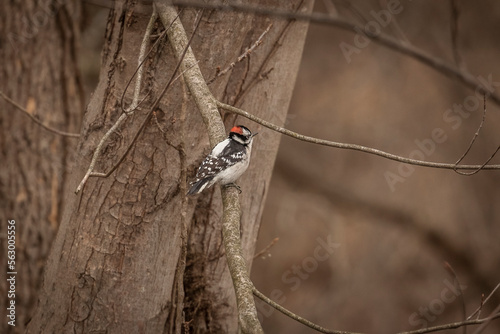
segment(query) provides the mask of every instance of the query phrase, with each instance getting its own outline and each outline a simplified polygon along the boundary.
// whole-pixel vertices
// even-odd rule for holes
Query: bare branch
[[[222,230],[226,256],[235,291],[239,317],[239,324],[243,333],[263,333],[258,317],[252,294],[252,284],[249,277],[241,246],[240,233],[240,224],[241,210],[237,191],[232,188],[221,187],[223,206],[223,221]],[[203,78],[202,74],[191,48],[186,47],[185,57],[180,57],[182,46],[188,46],[186,34],[182,22],[176,21],[169,31],[168,35],[173,51],[181,65],[181,69],[190,69],[184,73],[184,79],[194,99],[207,128],[212,146],[224,139],[225,135],[225,129],[217,107],[216,101]],[[164,25],[169,24],[176,15],[176,10],[162,1],[155,1],[161,19]]]
[[[271,248],[280,240],[278,239],[280,238],[276,237],[263,249],[254,255],[254,259],[259,257],[266,253],[268,253],[270,249]]]
[[[492,321],[492,320],[500,318],[500,313],[496,313],[489,317],[481,319],[473,320],[469,320],[442,325],[431,327],[421,329],[412,331],[401,332],[396,334],[423,334],[427,333],[443,331],[444,330],[460,328],[464,326],[478,325]]]
[[[270,129],[296,139],[306,142],[337,148],[358,151],[375,155],[388,159],[412,165],[427,167],[446,169],[452,169],[473,170],[477,169],[490,170],[496,170],[500,169],[500,165],[485,165],[492,159],[493,155],[484,165],[459,165],[448,163],[444,163],[430,162],[402,157],[394,154],[389,153],[376,149],[354,144],[342,143],[325,140],[303,135],[286,129],[261,119],[243,110],[226,104],[219,101],[217,101],[217,105],[221,108],[249,119]]]
[[[143,69],[143,65],[145,61],[149,55],[156,45],[162,39],[166,32],[162,33],[155,43],[146,54],[146,48],[148,44],[153,28],[155,22],[158,17],[157,11],[153,7],[153,12],[149,21],[141,44],[140,49],[138,60],[138,65],[134,73],[128,82],[122,94],[121,101],[121,106],[122,110],[126,113],[133,113],[139,105],[139,97],[141,88]],[[137,76],[135,85],[133,98],[132,103],[129,108],[124,108],[123,103],[124,97],[130,84],[132,80],[135,75]]]
[[[393,29],[399,37],[402,43],[407,44],[411,44],[410,40],[409,40],[404,32],[400,26],[396,17],[397,16],[393,16],[390,22]],[[380,3],[383,8],[388,8],[389,4],[388,5],[388,0],[379,0]]]
[[[463,160],[470,150],[479,134],[485,121],[486,113],[486,95],[484,95],[484,108],[482,120],[468,147],[461,157],[458,160],[455,164],[456,167],[458,167],[458,164]],[[475,174],[482,170],[493,158],[497,153],[500,149],[500,145],[499,145],[492,155],[478,168],[475,170],[471,172],[464,172],[458,171],[455,167],[454,170],[455,172],[461,175],[468,176],[474,175]]]
[[[260,299],[285,315],[301,323],[306,326],[315,330],[322,333],[335,334],[361,334],[359,333],[345,331],[333,330],[327,329],[299,316],[285,308],[279,304],[275,302],[266,296],[254,287],[253,288],[253,294]]]
[[[387,34],[380,32],[374,33],[364,27],[345,19],[338,17],[332,17],[331,15],[323,13],[308,13],[288,11],[276,8],[265,7],[240,3],[234,3],[210,2],[187,0],[173,0],[172,3],[176,5],[198,8],[202,8],[229,11],[234,11],[250,13],[261,15],[279,17],[288,19],[305,20],[314,23],[329,25],[345,30],[357,33],[361,33],[374,42],[400,53],[411,57],[435,70],[451,78],[458,80],[471,89],[488,94],[497,105],[500,105],[500,96],[492,92],[482,83],[475,79],[473,75],[456,67],[441,59],[433,56],[411,45],[405,44]]]
[[[483,299],[480,305],[467,319],[468,320],[469,320],[477,314],[479,315],[480,312],[482,308],[490,299],[493,295],[500,287],[500,282],[483,301]]]
[[[357,18],[358,22],[362,24],[365,24],[369,22],[369,21],[368,17],[364,15],[364,14],[352,1],[346,0],[340,0],[341,4],[348,10],[351,12],[353,17]]]
[[[486,96],[484,96],[484,105],[482,119],[479,126],[474,135],[469,145],[466,150],[462,155],[457,161],[455,164],[458,165],[465,157],[468,153],[472,147],[482,128],[485,121],[486,115]],[[460,172],[455,169],[454,168],[455,172],[456,172],[462,175],[472,175],[472,174]]]
[[[271,49],[267,54],[262,62],[259,66],[256,72],[257,75],[252,76],[252,77],[246,86],[241,88],[234,99],[232,104],[236,105],[244,99],[244,98],[258,82],[268,77],[269,73],[274,69],[274,67],[264,70],[270,61],[281,45],[284,38],[294,22],[291,20],[287,22],[278,35],[277,39],[275,40]],[[298,12],[303,3],[303,1],[297,5],[297,6],[294,10]]]
[[[4,94],[1,90],[0,92],[0,97],[1,97],[7,102],[28,116],[30,119],[43,128],[48,131],[59,135],[69,137],[76,138],[80,137],[80,135],[75,133],[70,133],[58,130],[46,125],[41,121],[34,116],[24,108]]]
[[[323,0],[323,4],[325,7],[328,14],[333,17],[337,17],[339,15],[336,7],[332,0]]]
[[[468,320],[431,327],[416,330],[396,333],[399,334],[422,334],[436,332],[464,327],[472,325],[478,325],[483,324],[484,327],[493,320],[500,318],[500,304],[492,313],[489,317],[481,319],[472,320]],[[346,331],[332,330],[324,328],[310,321],[295,314],[272,300],[256,289],[258,288],[253,287],[253,294],[257,297],[285,315],[321,333],[340,334],[360,334],[358,333],[350,332]]]
[[[494,318],[491,315],[486,321],[479,326],[473,334],[479,334],[492,322]],[[491,314],[494,315],[500,316],[500,305],[498,305]]]
[[[247,48],[245,52],[241,55],[238,57],[236,61],[231,63],[228,67],[221,71],[218,71],[214,77],[215,78],[213,78],[207,82],[207,86],[214,82],[217,78],[224,75],[236,65],[236,63],[240,62],[249,56],[254,50],[256,48],[262,44],[264,36],[269,32],[273,24],[271,23],[266,29],[259,37],[256,41],[256,42],[252,44],[250,48]]]
[[[104,144],[112,133],[118,129],[118,128],[137,107],[142,77],[142,65],[145,54],[146,46],[149,42],[150,37],[153,27],[154,22],[157,18],[157,13],[154,8],[151,17],[146,29],[141,45],[138,59],[139,59],[138,73],[136,81],[136,88],[135,86],[133,101],[130,109],[122,114],[111,128],[104,134],[95,150],[88,169],[82,180],[75,191],[76,195],[80,191],[87,181],[90,176],[95,176],[106,177],[111,173],[93,173],[97,161],[99,157]],[[123,95],[122,97],[122,106],[123,104]],[[124,156],[119,160],[122,161]]]
[[[446,269],[454,279],[454,284],[456,288],[459,292],[459,296],[462,307],[462,318],[465,322],[466,318],[466,307],[464,298],[463,293],[462,286],[458,278],[458,276],[452,266],[447,262],[444,263]],[[464,326],[463,329],[463,333],[466,334],[467,330],[466,326]]]
[[[153,105],[153,107],[151,107],[149,112],[128,146],[126,150],[118,161],[108,172],[104,173],[93,172],[88,176],[93,177],[99,177],[106,178],[110,176],[123,161],[128,154],[147,124],[153,116],[157,126],[162,133],[165,134],[164,130],[159,125],[155,115],[156,108],[158,107],[159,102],[166,91],[170,86],[180,78],[185,71],[176,76],[172,81],[172,79],[178,70],[178,65],[173,73],[170,80],[164,88],[162,92]],[[180,149],[177,146],[176,149]]]
[[[186,69],[179,75],[175,76],[179,69],[182,62],[178,62],[168,82],[163,89],[153,104],[143,122],[136,133],[134,137],[128,146],[126,150],[122,156],[118,161],[108,172],[104,173],[92,172],[85,176],[80,185],[84,185],[89,177],[101,177],[106,178],[110,176],[123,161],[130,151],[136,141],[153,115],[161,100],[164,95],[168,89],[184,72],[189,70],[190,68]],[[201,15],[197,21],[196,25],[186,47],[185,47],[181,56],[181,60],[184,57],[192,40],[200,22]],[[127,117],[133,113],[131,112],[125,112],[120,118],[123,116]],[[165,30],[168,31],[171,25]],[[178,19],[178,14],[177,16],[174,20]],[[80,191],[78,188],[76,192]],[[156,44],[152,47],[156,46]]]
[[[458,47],[458,26],[459,10],[458,5],[456,0],[450,0],[451,13],[450,28],[452,48],[453,56],[455,63],[460,69],[465,70],[466,68],[464,61],[460,54]]]
[[[485,302],[484,299],[484,293],[481,294],[481,299],[480,304],[477,310],[478,310],[477,315],[477,319],[479,319],[481,314],[481,312]]]

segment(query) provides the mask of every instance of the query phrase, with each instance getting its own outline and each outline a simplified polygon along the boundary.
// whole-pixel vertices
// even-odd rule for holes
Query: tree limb
[[[221,187],[223,206],[223,238],[228,265],[235,291],[239,317],[239,323],[243,333],[263,333],[258,317],[252,294],[252,284],[249,277],[246,263],[243,257],[240,236],[240,219],[241,213],[237,189]],[[184,79],[192,95],[207,128],[211,145],[214,146],[225,138],[225,128],[218,109],[216,100],[211,93],[203,77],[191,48],[189,48],[181,63],[181,69],[187,69],[184,73]],[[187,37],[181,22],[176,21],[168,33],[169,40],[176,56],[181,61],[180,54],[187,43]],[[161,20],[165,26],[171,23],[176,15],[176,10],[162,1],[155,1]]]
[[[290,311],[279,304],[275,302],[266,296],[254,287],[253,288],[253,294],[260,299],[285,315],[301,323],[306,326],[315,330],[322,333],[333,334],[360,334],[360,333],[344,331],[334,330],[327,329],[312,322]]]
[[[59,130],[46,125],[41,121],[34,116],[24,108],[4,94],[1,90],[0,92],[0,97],[1,97],[10,104],[25,114],[32,120],[46,130],[53,133],[63,136],[69,137],[76,138],[80,137],[80,135],[76,133],[70,133]]]
[[[107,174],[101,173],[93,173],[96,164],[104,144],[112,133],[116,131],[122,123],[126,120],[128,116],[132,115],[139,103],[138,100],[141,87],[142,75],[142,69],[137,69],[137,77],[134,92],[133,100],[130,109],[124,111],[112,127],[104,134],[94,152],[89,166],[82,180],[75,191],[76,194],[82,189],[90,176],[99,176],[103,175],[107,176]],[[146,47],[148,45],[151,33],[155,22],[157,18],[156,10],[153,9],[153,11],[145,32],[141,45],[138,60],[139,68],[141,68],[145,57]]]
[[[327,329],[316,324],[290,311],[266,296],[254,287],[253,288],[253,294],[257,297],[285,315],[321,333],[334,334],[360,334],[360,333]],[[487,324],[493,320],[500,318],[500,306],[494,310],[490,316],[482,319],[470,320],[429,327],[411,331],[400,332],[396,334],[422,334],[442,331],[450,329],[454,329],[474,325]]]
[[[422,334],[441,331],[450,329],[454,329],[466,326],[484,324],[482,323],[487,323],[495,319],[500,318],[500,312],[489,317],[481,319],[473,320],[469,320],[441,325],[421,329],[412,331],[401,332],[396,334]]]
[[[496,170],[500,169],[500,165],[460,165],[449,163],[430,162],[403,157],[376,149],[355,144],[335,142],[303,135],[278,126],[251,114],[243,110],[221,102],[217,100],[217,105],[221,108],[251,120],[270,129],[296,139],[306,142],[343,149],[358,151],[375,155],[388,159],[412,165],[445,169],[450,169],[454,170],[458,169],[471,170],[481,169],[486,170]]]
[[[417,60],[431,68],[451,78],[457,79],[471,89],[476,90],[480,93],[487,94],[498,105],[500,105],[500,95],[493,93],[490,88],[486,87],[484,83],[479,82],[473,75],[468,72],[461,70],[445,61],[429,54],[420,49],[408,44],[404,44],[389,35],[379,31],[374,33],[364,27],[345,19],[322,13],[312,13],[294,12],[275,8],[252,5],[241,3],[234,3],[211,2],[187,0],[172,0],[173,4],[187,7],[213,9],[227,11],[234,11],[285,18],[289,19],[304,20],[315,23],[329,25],[345,30],[361,34],[368,38],[374,42],[400,53],[411,57]]]

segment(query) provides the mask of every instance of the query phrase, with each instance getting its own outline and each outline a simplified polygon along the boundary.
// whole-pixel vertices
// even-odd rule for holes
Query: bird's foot
[[[223,186],[227,187],[225,188],[233,187],[237,189],[240,195],[242,192],[241,188],[236,184],[234,183],[229,183]]]

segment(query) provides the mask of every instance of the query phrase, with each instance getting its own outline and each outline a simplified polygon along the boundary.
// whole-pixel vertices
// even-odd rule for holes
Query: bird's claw
[[[240,195],[242,192],[241,188],[236,184],[234,183],[230,183],[225,185],[226,188],[233,187],[237,189]]]

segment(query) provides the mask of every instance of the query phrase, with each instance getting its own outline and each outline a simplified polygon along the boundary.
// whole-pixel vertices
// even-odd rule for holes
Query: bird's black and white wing
[[[236,146],[241,145],[233,141],[226,139],[214,147],[211,153],[204,159],[197,172],[195,181],[191,185],[188,195],[200,193],[206,188],[214,184],[215,182],[222,181],[221,184],[225,184],[233,182],[245,171],[248,166],[247,151]]]

